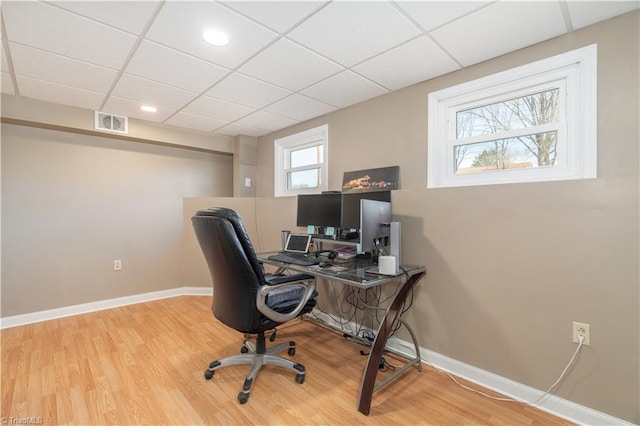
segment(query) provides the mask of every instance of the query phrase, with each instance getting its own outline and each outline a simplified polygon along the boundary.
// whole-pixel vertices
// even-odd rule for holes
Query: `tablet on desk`
[[[284,250],[285,253],[308,253],[309,246],[312,238],[312,236],[308,234],[292,234],[294,233],[288,235],[288,236]]]

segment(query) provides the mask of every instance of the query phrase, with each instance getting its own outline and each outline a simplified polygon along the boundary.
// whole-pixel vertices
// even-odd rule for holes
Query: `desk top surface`
[[[323,267],[316,265],[306,266],[275,261],[268,258],[271,255],[277,254],[278,252],[257,253],[258,258],[261,262],[299,272],[306,273],[319,277],[339,281],[352,286],[363,288],[369,288],[384,284],[398,278],[405,276],[410,276],[420,273],[425,272],[426,267],[418,265],[402,265],[398,274],[392,276],[388,275],[383,275],[376,272],[377,267],[372,264],[370,259],[360,260],[353,259],[345,260],[339,259],[329,262],[332,265]]]

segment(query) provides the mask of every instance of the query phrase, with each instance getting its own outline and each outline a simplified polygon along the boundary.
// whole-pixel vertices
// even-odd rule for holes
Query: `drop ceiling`
[[[640,1],[373,1],[219,1],[2,1],[2,92],[217,134],[260,136],[384,94],[584,27],[639,8]],[[219,48],[206,43],[201,34],[210,27],[226,31],[231,42]],[[156,106],[156,113],[140,111],[140,105]]]

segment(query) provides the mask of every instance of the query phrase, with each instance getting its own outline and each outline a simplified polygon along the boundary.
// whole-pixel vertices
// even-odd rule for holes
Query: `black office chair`
[[[266,345],[265,332],[312,310],[316,303],[315,281],[313,276],[305,274],[278,276],[265,276],[262,265],[258,260],[240,217],[235,211],[225,208],[213,208],[197,212],[192,218],[195,233],[208,265],[213,285],[213,296],[212,311],[215,317],[226,325],[246,335],[258,335],[255,345],[246,337],[241,350],[242,354],[211,362],[205,373],[205,379],[211,379],[217,369],[228,365],[253,364],[238,395],[238,400],[243,404],[247,402],[254,380],[262,366],[268,364],[286,367],[296,372],[295,381],[302,384],[305,378],[305,366],[277,355],[286,349],[292,357],[295,353],[295,341],[285,342],[268,349]]]

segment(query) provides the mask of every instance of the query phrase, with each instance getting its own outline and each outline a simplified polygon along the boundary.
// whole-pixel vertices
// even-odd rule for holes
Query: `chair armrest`
[[[308,274],[298,273],[300,274],[288,275],[279,275],[275,274],[266,278],[268,285],[272,285],[283,284],[293,282],[305,281],[314,280],[314,276]]]
[[[260,287],[256,297],[257,309],[265,316],[274,321],[282,323],[290,320],[298,316],[309,300],[313,296],[315,289],[315,280],[313,278],[272,285],[265,285]],[[299,304],[289,313],[280,313],[270,308],[266,303],[267,296],[269,293],[282,288],[292,289],[299,288],[306,289]]]

